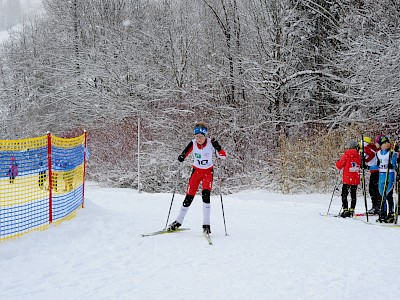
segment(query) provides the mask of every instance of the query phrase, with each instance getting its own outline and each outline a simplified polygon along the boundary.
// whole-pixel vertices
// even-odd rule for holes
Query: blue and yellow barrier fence
[[[84,206],[84,191],[87,151],[87,138],[86,133],[74,138],[62,138],[49,134],[39,137],[17,140],[0,140],[0,241],[15,238],[31,231],[45,229],[52,223],[58,223],[75,216],[77,210]]]

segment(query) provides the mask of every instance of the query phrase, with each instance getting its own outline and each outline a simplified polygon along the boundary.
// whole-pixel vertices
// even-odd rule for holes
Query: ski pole
[[[178,169],[176,178],[173,192],[171,201],[168,214],[166,224],[164,230],[168,229],[167,228],[170,215],[174,199],[175,194],[176,192],[178,179],[180,174],[180,169],[181,171],[180,166]]]
[[[398,197],[395,209],[395,224],[398,224],[399,205],[400,199],[400,193],[399,189],[400,181],[399,183],[400,178],[395,178],[397,179],[396,186],[396,190]],[[397,177],[399,176],[398,174]]]
[[[218,184],[219,188],[219,192],[221,203],[222,213],[224,225],[225,232],[225,236],[228,236],[226,227],[226,223],[224,209],[222,194],[221,188],[222,182],[220,177],[219,170],[222,168],[218,168],[217,173]],[[215,150],[216,154],[218,153]],[[217,164],[216,165],[217,167]]]
[[[342,205],[338,213],[339,218],[340,217],[342,212],[343,206],[344,205]]]
[[[369,222],[368,217],[368,212],[367,203],[366,192],[365,175],[365,171],[364,167],[365,163],[364,142],[364,136],[362,132],[361,137],[361,159],[362,181],[362,189],[365,206],[366,214],[366,218],[367,222]]]
[[[226,226],[225,216],[224,209],[223,201],[222,197],[221,186],[221,180],[218,172],[219,189],[219,192],[220,196],[221,204],[223,219],[225,232],[225,236],[228,236]]]
[[[396,168],[396,178],[395,176],[396,184],[395,182],[397,197],[397,201],[395,209],[395,224],[398,224],[398,220],[400,196],[400,165],[399,167],[400,160],[398,156],[397,155]],[[396,154],[399,155],[399,152]]]
[[[225,232],[225,236],[228,236],[227,232],[225,218],[224,209],[222,197],[221,191],[220,194],[221,204],[223,217]]]
[[[329,205],[328,210],[326,214],[326,218],[329,214],[330,208],[333,200],[334,194],[338,187],[340,181],[340,177],[338,176],[337,179],[337,180],[334,187],[331,198]],[[340,173],[339,171],[338,175],[339,175]]]

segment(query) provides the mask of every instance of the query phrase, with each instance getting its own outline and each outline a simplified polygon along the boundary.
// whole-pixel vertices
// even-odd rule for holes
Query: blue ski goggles
[[[194,135],[201,134],[206,135],[207,133],[207,128],[198,126],[194,128]]]

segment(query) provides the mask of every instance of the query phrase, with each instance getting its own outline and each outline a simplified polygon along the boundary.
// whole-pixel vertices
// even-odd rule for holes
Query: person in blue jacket
[[[392,144],[387,136],[381,136],[378,141],[381,150],[377,152],[377,164],[379,168],[379,191],[381,198],[381,202],[380,204],[381,208],[378,220],[378,222],[393,223],[394,221],[394,217],[393,210],[394,212],[393,190],[395,182],[395,174],[397,158],[397,153],[391,150]]]

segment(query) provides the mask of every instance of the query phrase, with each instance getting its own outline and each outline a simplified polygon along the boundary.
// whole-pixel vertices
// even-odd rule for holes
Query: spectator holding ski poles
[[[381,198],[380,205],[380,210],[379,217],[377,222],[394,223],[394,210],[393,191],[395,180],[395,174],[397,158],[397,153],[395,153],[390,141],[387,136],[380,136],[378,142],[380,146],[380,151],[377,152],[377,165],[379,169],[379,190]]]
[[[192,171],[186,192],[185,198],[179,212],[178,216],[175,221],[168,226],[167,230],[173,231],[180,227],[195,196],[200,183],[202,184],[203,216],[203,232],[207,234],[211,233],[210,224],[210,215],[211,209],[210,200],[210,196],[212,188],[213,176],[213,152],[218,158],[225,159],[227,155],[218,142],[214,139],[207,137],[208,130],[204,123],[197,123],[194,128],[194,133],[195,139],[192,140],[178,157],[178,162],[183,162],[190,153],[193,153],[193,160]]]
[[[338,170],[343,170],[342,181],[343,182],[341,195],[342,197],[342,203],[343,211],[341,217],[345,218],[348,217],[353,217],[357,201],[357,188],[360,183],[360,171],[361,159],[360,155],[358,151],[358,143],[354,140],[350,140],[347,145],[347,149],[342,156],[339,161],[336,162],[336,166]],[[348,203],[347,198],[350,190],[351,198],[351,206],[349,210]]]

